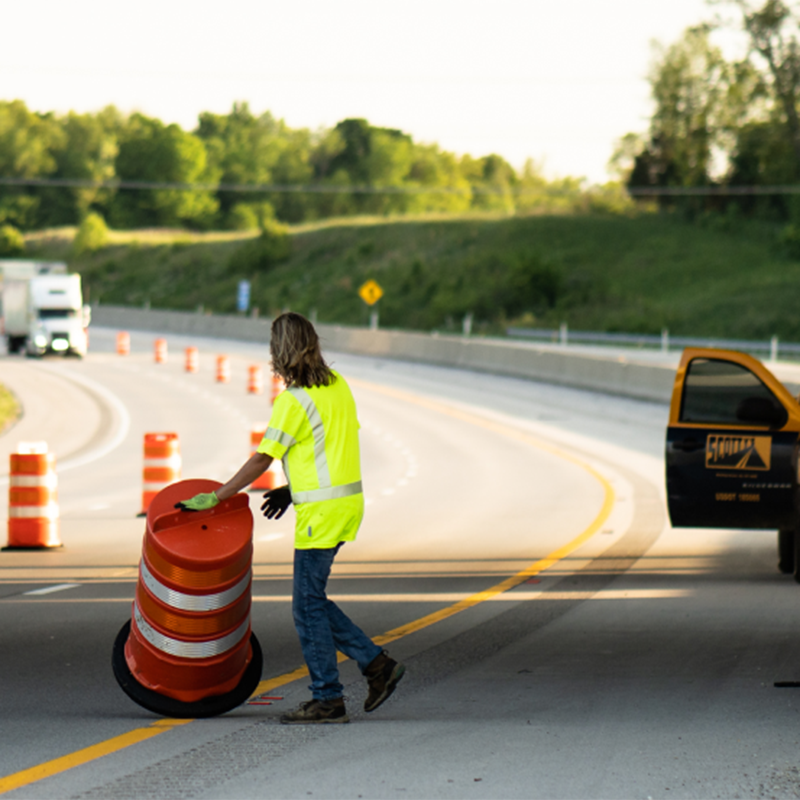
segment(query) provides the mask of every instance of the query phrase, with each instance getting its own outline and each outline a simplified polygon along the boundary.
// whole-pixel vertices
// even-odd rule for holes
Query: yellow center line
[[[67,755],[21,771],[0,779],[0,794],[25,786],[121,750],[138,743],[149,739],[175,727],[191,722],[192,720],[163,719],[157,721],[145,728],[140,728]]]
[[[507,438],[520,441],[556,456],[581,468],[598,481],[603,488],[604,496],[600,511],[586,529],[569,542],[497,584],[440,610],[387,632],[374,638],[376,644],[382,646],[400,639],[471,608],[515,587],[559,562],[587,542],[603,525],[611,513],[615,500],[615,493],[609,481],[589,464],[551,444],[508,426],[438,402],[401,391],[357,380],[350,380],[351,384],[410,403],[485,429]],[[141,728],[70,754],[0,779],[0,794],[44,779],[118,751],[192,721],[162,719],[145,728]],[[305,666],[259,683],[253,695],[263,694],[288,685],[309,675]],[[337,659],[340,664],[348,658],[339,652]]]

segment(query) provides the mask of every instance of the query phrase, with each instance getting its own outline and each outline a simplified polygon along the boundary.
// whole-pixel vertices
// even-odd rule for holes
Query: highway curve
[[[0,490],[5,491],[7,456],[19,440],[46,439],[59,460],[62,550],[0,553],[0,793],[9,798],[397,798],[800,797],[798,689],[773,687],[774,682],[800,680],[800,587],[777,571],[774,532],[670,530],[663,505],[663,440],[667,409],[659,405],[463,371],[332,354],[335,365],[352,383],[361,419],[367,518],[357,541],[342,550],[329,588],[349,614],[409,668],[394,697],[372,715],[361,713],[365,685],[352,662],[342,665],[351,725],[280,727],[278,715],[308,696],[290,611],[293,519],[256,520],[253,626],[266,655],[260,692],[274,699],[204,721],[163,721],[137,707],[117,687],[110,668],[111,644],[130,613],[143,531],[140,511],[142,434],[172,430],[180,435],[185,477],[224,479],[247,457],[250,424],[268,418],[268,400],[245,394],[247,364],[267,362],[265,347],[169,336],[170,362],[153,364],[151,334],[133,332],[131,356],[113,354],[113,332],[93,328],[91,354],[83,361],[0,357],[0,377],[22,400],[26,417],[0,439]],[[214,383],[213,358],[222,351],[232,356],[232,383]],[[190,342],[200,347],[200,373],[185,374],[181,349]]]

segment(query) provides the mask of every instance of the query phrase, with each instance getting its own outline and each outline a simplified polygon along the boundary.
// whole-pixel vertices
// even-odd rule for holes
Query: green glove
[[[176,503],[175,508],[185,511],[201,511],[208,510],[216,506],[220,502],[214,492],[209,493],[201,493],[187,500]]]

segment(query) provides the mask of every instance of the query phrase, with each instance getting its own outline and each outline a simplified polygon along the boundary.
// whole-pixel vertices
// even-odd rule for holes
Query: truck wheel
[[[794,573],[795,563],[795,534],[794,530],[778,530],[778,570],[784,574],[790,574]]]

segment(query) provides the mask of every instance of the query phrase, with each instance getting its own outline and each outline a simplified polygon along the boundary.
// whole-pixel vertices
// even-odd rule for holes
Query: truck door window
[[[759,378],[746,368],[730,361],[698,358],[691,361],[688,366],[684,386],[680,421],[688,423],[708,423],[732,425],[745,425],[762,424],[781,428],[787,419],[786,410]]]
[[[68,308],[40,308],[38,311],[38,315],[40,319],[62,319],[75,317],[77,313],[76,309]]]

